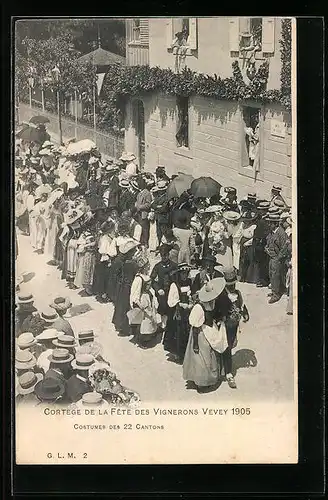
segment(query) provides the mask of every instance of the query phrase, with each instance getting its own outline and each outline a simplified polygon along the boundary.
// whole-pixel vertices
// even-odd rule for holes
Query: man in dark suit
[[[259,200],[257,203],[257,211],[259,216],[253,236],[254,261],[255,265],[256,287],[266,287],[269,283],[269,257],[265,250],[267,237],[270,232],[269,224],[266,218],[267,212],[270,206],[270,202],[266,200]]]
[[[285,269],[284,262],[283,250],[286,244],[287,239],[287,235],[281,223],[280,215],[276,214],[269,214],[268,219],[271,231],[267,238],[267,244],[265,249],[270,258],[269,265],[269,271],[272,294],[268,304],[272,304],[279,301],[284,291],[284,267]]]
[[[66,392],[68,401],[74,403],[81,399],[84,394],[92,391],[92,387],[90,383],[88,378],[89,372],[90,367],[94,364],[94,359],[92,355],[86,354],[76,355],[76,359],[72,361],[72,366],[75,372],[67,381],[67,388]]]

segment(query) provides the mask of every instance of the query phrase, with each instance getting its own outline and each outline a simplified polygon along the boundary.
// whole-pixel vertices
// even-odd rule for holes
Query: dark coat
[[[92,387],[89,381],[84,381],[79,379],[75,373],[68,380],[66,386],[66,397],[69,402],[74,403],[81,399],[84,394],[92,391]]]
[[[267,240],[266,251],[271,259],[281,260],[283,257],[282,250],[285,246],[288,239],[288,237],[284,229],[280,225],[275,233],[271,233],[267,236]]]

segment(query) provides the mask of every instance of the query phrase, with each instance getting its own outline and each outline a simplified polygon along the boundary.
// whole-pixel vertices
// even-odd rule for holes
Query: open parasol
[[[29,121],[30,123],[37,124],[43,124],[48,123],[51,121],[46,116],[40,115],[36,115],[38,116],[33,116]]]
[[[24,140],[28,142],[37,142],[42,143],[42,135],[41,131],[40,131],[34,127],[31,127],[27,126],[23,128],[16,134],[17,139],[18,138]]]
[[[191,186],[194,179],[191,175],[185,174],[181,172],[178,172],[178,174],[170,183],[167,189],[167,197],[168,199],[177,198],[181,196],[183,192],[187,191]]]
[[[86,139],[76,142],[72,142],[67,146],[66,150],[68,154],[78,154],[82,153],[89,152],[93,149],[96,148],[96,144],[92,141],[88,139]]]
[[[199,177],[192,182],[191,187],[191,191],[193,195],[197,198],[209,198],[220,193],[221,185],[217,181],[210,177]]]

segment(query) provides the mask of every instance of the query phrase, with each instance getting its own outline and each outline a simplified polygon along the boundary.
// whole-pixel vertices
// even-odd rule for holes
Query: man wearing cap
[[[90,383],[88,378],[89,370],[93,365],[95,361],[92,355],[88,354],[77,354],[75,359],[72,363],[72,367],[76,372],[68,379],[67,384],[67,398],[69,402],[74,403],[81,399],[83,395],[88,392],[92,391],[92,387]]]
[[[265,250],[267,238],[270,232],[270,228],[266,219],[266,215],[270,206],[270,202],[266,200],[258,200],[256,205],[258,216],[257,222],[253,237],[254,261],[255,268],[256,286],[259,287],[266,287],[269,283],[269,257]]]
[[[269,265],[269,274],[272,294],[269,300],[269,304],[279,301],[285,289],[284,259],[283,252],[288,237],[280,223],[281,221],[280,215],[275,213],[270,213],[268,216],[268,220],[270,228],[270,233],[267,238],[267,243],[265,249],[270,258]]]

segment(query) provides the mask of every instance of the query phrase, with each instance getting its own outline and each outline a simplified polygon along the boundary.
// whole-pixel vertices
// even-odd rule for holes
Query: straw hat
[[[76,356],[79,355],[86,354],[91,355],[95,358],[100,355],[102,354],[103,349],[101,344],[97,342],[91,341],[89,341],[85,343],[76,347]]]
[[[35,373],[32,371],[28,371],[20,376],[19,378],[18,376],[18,384],[17,393],[21,395],[25,395],[29,394],[33,392],[36,385],[38,383],[43,379],[43,375],[40,373]]]
[[[53,309],[49,307],[45,307],[41,312],[40,316],[45,322],[52,323],[59,317],[57,312],[53,310]]]
[[[71,348],[77,346],[77,342],[73,336],[69,335],[59,332],[58,337],[53,340],[53,344],[57,347],[64,348]]]
[[[49,361],[56,364],[62,364],[67,363],[72,361],[74,357],[72,354],[70,354],[68,350],[64,348],[57,348],[59,349],[54,349],[52,353],[49,357]]]
[[[90,342],[94,340],[95,336],[94,332],[91,328],[90,330],[85,330],[78,332],[77,338],[79,342],[82,341],[88,341]]]
[[[266,200],[258,200],[256,203],[256,208],[259,210],[268,210],[270,207],[270,202]]]
[[[136,159],[136,157],[133,153],[127,152],[129,153],[124,152],[123,153],[119,159],[120,160],[128,162],[132,161]]]
[[[218,277],[213,279],[204,285],[200,290],[198,296],[199,296],[199,300],[203,302],[208,302],[212,301],[217,298],[224,289],[226,284],[225,279],[221,277]]]
[[[191,266],[189,264],[185,263],[180,263],[176,269],[172,270],[170,274],[173,275],[180,272],[187,271],[189,272],[191,270]]]
[[[60,380],[52,378],[45,378],[36,384],[34,391],[37,396],[40,400],[51,401],[56,399],[64,394],[65,390],[65,386]]]
[[[17,339],[16,341],[17,345],[20,349],[25,349],[30,347],[36,344],[37,342],[36,338],[34,337],[33,333],[29,332],[25,332],[21,334],[20,334]]]
[[[50,141],[46,140],[42,145],[42,148],[46,148],[50,147],[50,148],[54,147],[54,143],[53,143]]]
[[[279,208],[283,208],[285,207],[285,203],[281,200],[279,199],[275,199],[273,202],[274,206],[278,207]]]
[[[26,293],[22,292],[18,294],[17,301],[18,304],[30,304],[34,302],[34,298],[32,293]]]
[[[130,187],[130,182],[126,179],[121,179],[119,182],[119,186],[122,188],[126,188]]]
[[[80,400],[76,402],[76,406],[79,408],[85,408],[97,406],[97,407],[100,406],[104,407],[105,406],[109,406],[109,403],[105,400],[103,399],[102,394],[101,394],[97,392],[89,392],[84,394]]]
[[[78,370],[89,370],[90,367],[94,365],[95,361],[94,357],[92,355],[88,354],[77,354],[75,359],[72,361],[71,365],[73,369]]]
[[[28,350],[26,349],[24,350],[19,350],[16,352],[15,363],[15,368],[20,369],[33,369],[36,364],[36,360],[35,356]]]
[[[65,311],[71,307],[73,305],[68,297],[65,298],[60,296],[55,298],[49,306],[57,311]]]
[[[119,251],[121,254],[125,254],[139,246],[139,242],[135,240],[131,239],[127,241],[120,245],[119,246]]]
[[[225,211],[223,214],[223,217],[228,221],[237,221],[241,218],[241,214],[237,212],[230,210],[229,211]]]
[[[49,329],[45,329],[45,330],[35,337],[37,341],[49,340],[53,340],[57,338],[59,334],[59,333],[56,329],[50,328]]]
[[[48,156],[52,154],[52,151],[51,150],[47,148],[44,148],[40,150],[38,154],[41,156]]]
[[[222,212],[223,208],[223,206],[219,205],[211,205],[205,209],[205,213],[213,213]]]

